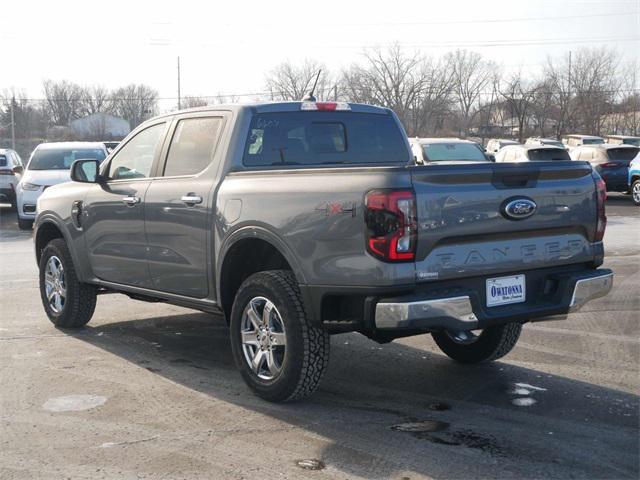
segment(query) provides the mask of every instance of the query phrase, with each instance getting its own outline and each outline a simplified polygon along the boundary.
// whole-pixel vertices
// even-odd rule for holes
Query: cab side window
[[[171,176],[194,175],[205,169],[211,162],[214,150],[222,129],[223,121],[222,117],[198,117],[179,120],[171,141],[164,171],[164,176]]]
[[[136,134],[112,159],[109,166],[108,174],[108,178],[113,180],[122,179],[130,179],[147,178],[151,175],[151,170],[157,149],[162,139],[165,128],[165,123],[160,123],[149,127]]]

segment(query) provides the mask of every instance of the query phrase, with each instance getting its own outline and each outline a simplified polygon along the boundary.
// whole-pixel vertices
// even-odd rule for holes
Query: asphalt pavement
[[[640,210],[624,195],[610,195],[607,206],[609,225],[605,239],[606,266],[616,271],[615,285],[611,295],[593,302],[566,320],[526,325],[517,348],[500,362],[476,366],[460,366],[441,355],[430,336],[412,337],[381,346],[355,333],[333,336],[330,367],[317,393],[306,401],[281,405],[269,404],[251,395],[233,364],[224,319],[168,305],[138,302],[121,295],[100,295],[94,318],[87,327],[75,332],[58,331],[48,322],[40,303],[31,234],[18,231],[14,213],[0,208],[0,479],[251,478],[375,479],[462,478],[639,478],[640,341]]]

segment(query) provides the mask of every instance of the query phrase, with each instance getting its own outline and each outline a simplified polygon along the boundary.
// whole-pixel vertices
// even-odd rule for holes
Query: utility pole
[[[178,55],[177,60],[177,83],[178,103],[178,109],[181,109],[181,88],[180,84],[181,80],[180,69],[180,58]]]
[[[568,89],[569,99],[571,95],[571,82],[572,62],[572,51],[569,51],[568,66]]]
[[[571,101],[571,94],[572,86],[571,82],[572,64],[572,52],[570,49],[569,53],[568,62],[568,82],[567,97],[568,95],[566,111],[568,112],[570,111]],[[568,120],[568,117],[567,119],[564,120]]]
[[[15,95],[12,96],[11,107],[11,134],[12,148],[15,152],[16,147],[15,140],[15,115],[14,111],[15,107]]]

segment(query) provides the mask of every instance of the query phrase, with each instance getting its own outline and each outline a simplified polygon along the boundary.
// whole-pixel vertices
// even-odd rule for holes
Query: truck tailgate
[[[417,200],[418,238],[416,257],[416,281],[431,281],[504,272],[515,272],[555,265],[588,262],[593,261],[597,251],[593,243],[597,216],[595,183],[591,173],[591,167],[585,162],[530,162],[524,163],[416,166],[410,169]],[[535,202],[534,213],[526,218],[508,216],[506,205],[519,198]]]

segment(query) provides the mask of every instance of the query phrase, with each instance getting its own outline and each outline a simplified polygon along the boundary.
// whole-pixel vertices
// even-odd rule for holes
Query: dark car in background
[[[628,191],[629,187],[628,182],[628,175],[630,163],[638,154],[640,148],[631,145],[617,144],[602,144],[600,145],[584,146],[573,149],[570,155],[573,160],[588,161],[599,174],[605,182],[607,191],[624,192]]]

